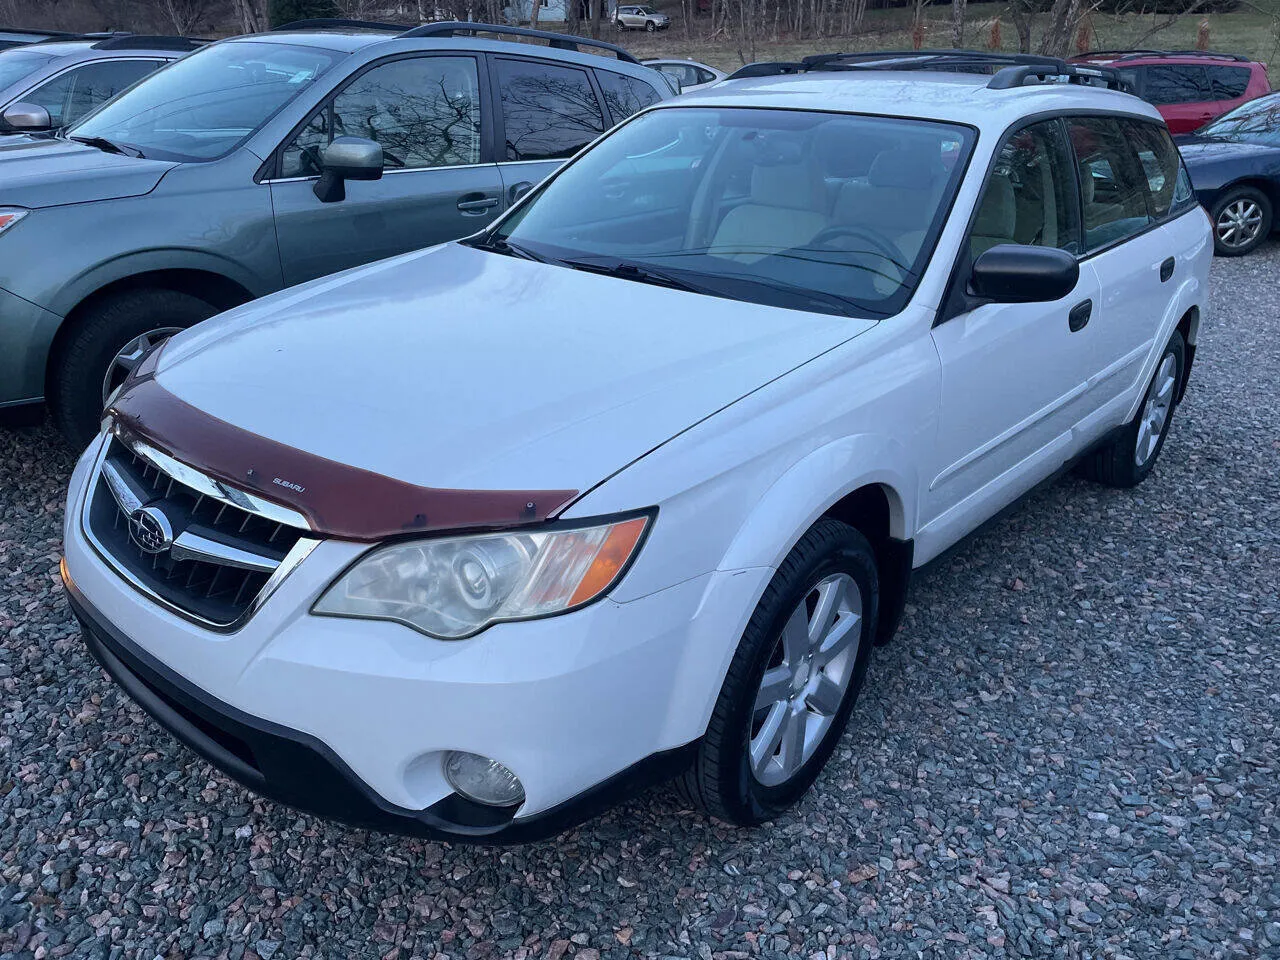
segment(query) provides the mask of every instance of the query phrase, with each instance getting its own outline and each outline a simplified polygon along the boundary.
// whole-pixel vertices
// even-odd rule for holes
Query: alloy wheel
[[[823,578],[809,591],[788,617],[756,695],[749,742],[749,765],[755,779],[765,786],[777,786],[789,780],[813,755],[831,727],[850,686],[862,636],[862,596],[851,576],[840,572]]]
[[[1240,198],[1226,205],[1219,213],[1215,227],[1220,243],[1226,247],[1239,248],[1247,246],[1256,240],[1261,230],[1263,221],[1263,212],[1258,203],[1248,198]]]
[[[151,348],[181,331],[182,327],[167,326],[150,330],[131,339],[115,353],[107,368],[102,384],[102,399],[104,407],[114,390],[125,380]]]
[[[1177,372],[1177,363],[1173,354],[1166,354],[1160,364],[1148,393],[1142,413],[1135,446],[1135,464],[1140,467],[1144,466],[1155,453],[1168,420],[1172,406]]]

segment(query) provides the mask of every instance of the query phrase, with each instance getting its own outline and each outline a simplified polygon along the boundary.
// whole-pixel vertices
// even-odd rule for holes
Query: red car
[[[1195,51],[1096,51],[1072,58],[1074,62],[1096,63],[1117,68],[1126,79],[1133,83],[1137,94],[1157,107],[1173,134],[1189,133],[1249,100],[1271,91],[1265,64],[1237,55]]]

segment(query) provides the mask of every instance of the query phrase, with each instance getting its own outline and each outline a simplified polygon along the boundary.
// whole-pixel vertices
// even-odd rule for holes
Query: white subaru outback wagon
[[[364,826],[438,837],[532,838],[565,827],[637,782],[675,773],[690,799],[723,820],[752,825],[775,817],[809,789],[839,741],[865,677],[872,645],[895,633],[911,573],[1032,487],[1073,462],[1106,485],[1134,486],[1153,469],[1186,385],[1206,291],[1213,236],[1159,115],[1103,69],[999,59],[997,73],[848,69],[829,59],[780,76],[739,81],[647,109],[586,150],[484,233],[285,290],[196,326],[149,355],[113,398],[70,483],[63,578],[91,650],[118,684],[180,740],[251,789],[299,808]]]

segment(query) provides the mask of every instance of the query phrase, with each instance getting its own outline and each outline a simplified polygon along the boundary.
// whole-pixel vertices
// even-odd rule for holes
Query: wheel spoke
[[[809,618],[808,631],[809,645],[813,648],[817,648],[836,620],[840,605],[844,597],[846,581],[842,576],[821,584],[818,589],[819,597],[813,615]]]
[[[817,713],[827,717],[834,716],[838,709],[843,698],[843,690],[839,685],[824,674],[819,676],[816,686],[806,697],[806,704]]]
[[[1151,431],[1151,424],[1148,416],[1144,417],[1140,424],[1136,444],[1136,450],[1140,453],[1139,462],[1145,462],[1145,451],[1147,446],[1147,442]]]
[[[792,677],[792,672],[785,664],[768,670],[765,674],[755,702],[755,709],[758,711],[778,702],[787,700],[791,693]]]
[[[803,763],[806,729],[806,711],[802,708],[787,710],[785,723],[781,741],[781,752],[780,761],[784,772],[788,777],[795,773]]]
[[[851,613],[847,613],[839,619],[814,655],[813,660],[815,669],[824,667],[846,650],[860,638],[861,616]]]
[[[809,651],[809,623],[805,604],[801,602],[793,612],[783,629],[782,638],[784,658],[793,671]]]
[[[783,701],[772,706],[760,730],[750,743],[750,752],[752,768],[758,778],[762,778],[766,769],[781,745],[791,712],[789,703]]]

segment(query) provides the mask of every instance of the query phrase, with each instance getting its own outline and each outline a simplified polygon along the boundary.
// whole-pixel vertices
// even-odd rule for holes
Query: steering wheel
[[[905,275],[908,269],[900,261],[902,254],[895,246],[865,228],[852,225],[837,225],[825,229],[818,233],[811,242],[811,247],[821,247],[836,239],[844,237],[853,237],[867,242],[881,256]]]

